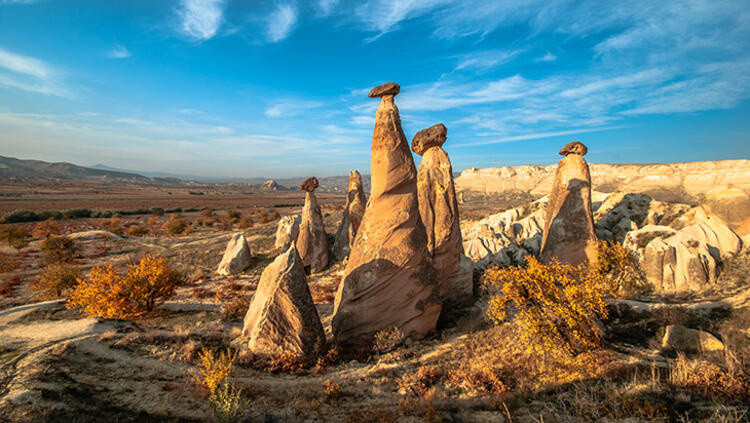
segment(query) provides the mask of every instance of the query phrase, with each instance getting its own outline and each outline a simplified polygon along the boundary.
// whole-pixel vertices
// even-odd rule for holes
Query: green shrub
[[[182,219],[176,219],[168,223],[168,232],[172,235],[182,234],[187,230],[188,226],[186,222]]]
[[[165,210],[163,208],[159,207],[153,207],[151,210],[152,214],[153,214],[156,216],[162,216],[165,214]]]

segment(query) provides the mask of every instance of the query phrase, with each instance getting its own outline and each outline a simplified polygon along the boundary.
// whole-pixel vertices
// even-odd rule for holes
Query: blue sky
[[[365,96],[371,87],[390,80],[403,86],[397,101],[408,140],[419,130],[442,121],[448,128],[447,150],[457,171],[472,167],[555,163],[560,146],[575,139],[589,145],[589,162],[664,162],[750,158],[750,0],[629,1],[547,0],[508,1],[446,0],[315,0],[240,1],[236,0],[112,1],[0,0],[0,155],[191,175],[224,177],[342,175],[353,168],[369,172],[369,149],[377,100]]]

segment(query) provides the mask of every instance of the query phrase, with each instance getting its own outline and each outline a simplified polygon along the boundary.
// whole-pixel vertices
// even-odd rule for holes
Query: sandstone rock
[[[673,226],[677,227],[681,227],[680,231],[684,232],[705,243],[709,246],[713,254],[717,260],[724,260],[734,256],[742,250],[742,239],[728,227],[722,219],[716,216],[707,214],[702,207],[696,207],[678,219]]]
[[[301,219],[300,215],[294,215],[282,216],[279,221],[275,237],[275,248],[279,248],[286,250],[291,243],[296,243],[299,233]]]
[[[423,157],[418,170],[417,179],[419,212],[427,233],[427,247],[436,271],[439,295],[445,301],[453,303],[464,303],[471,299],[473,288],[472,278],[473,272],[472,267],[462,266],[463,249],[458,207],[453,180],[453,174],[450,159],[441,146],[446,140],[447,130],[444,125],[438,124],[417,133],[412,142],[412,150]]]
[[[703,352],[720,351],[724,349],[723,343],[713,335],[704,331],[688,328],[678,325],[669,325],[666,329],[665,334],[662,340],[662,349],[667,350],[691,353]]]
[[[313,176],[313,177],[308,178],[304,181],[302,183],[300,186],[300,190],[308,192],[312,192],[319,187],[319,182],[317,178]]]
[[[372,89],[368,95],[369,97],[373,98],[387,96],[393,96],[397,95],[400,91],[400,86],[395,83],[389,82],[380,85]]]
[[[688,200],[695,201],[715,188],[730,185],[746,193],[750,193],[750,160],[725,160],[682,163],[656,164],[590,164],[593,187],[597,191],[616,192],[645,193],[658,200],[684,202]],[[513,192],[526,192],[535,195],[543,195],[549,192],[552,186],[556,166],[525,165],[525,166],[487,168],[483,169],[471,168],[464,171],[455,181],[457,191],[473,191],[487,194]]]
[[[317,355],[323,350],[325,343],[325,335],[320,319],[309,290],[304,270],[304,265],[295,248],[292,244],[288,249],[263,270],[258,287],[244,319],[243,336],[249,338],[248,348],[254,353],[271,356],[278,356],[285,353],[311,358]]]
[[[543,262],[548,263],[554,258],[561,262],[575,266],[584,263],[594,265],[598,263],[598,254],[597,239],[594,230],[594,225],[591,201],[591,179],[588,166],[582,155],[587,151],[586,147],[578,142],[572,142],[565,146],[559,153],[565,157],[559,162],[545,217],[545,225],[541,250],[541,258]]]
[[[332,325],[333,336],[341,346],[369,345],[376,332],[397,326],[407,337],[422,337],[435,328],[441,308],[435,288],[435,274],[427,248],[427,236],[418,209],[416,169],[406,140],[402,130],[399,115],[393,97],[399,90],[396,84],[386,84],[373,90],[369,96],[382,96],[377,112],[371,150],[371,193],[364,216],[350,253],[349,259],[336,295]]]
[[[623,245],[635,252],[647,280],[657,292],[667,293],[701,291],[716,281],[718,264],[716,259],[711,253],[707,244],[682,231],[677,231],[672,228],[648,225],[643,228],[628,234]]]
[[[328,239],[324,225],[320,207],[313,191],[318,187],[318,180],[314,176],[304,181],[299,189],[306,191],[305,202],[302,213],[299,234],[296,240],[296,246],[300,256],[305,266],[310,266],[310,272],[319,272],[325,269],[329,262],[328,249]]]
[[[365,212],[366,202],[361,176],[357,170],[350,172],[346,204],[344,209],[341,223],[336,234],[333,251],[337,259],[342,260],[347,257],[349,253]]]
[[[264,182],[262,186],[262,190],[267,191],[277,191],[279,187],[278,183],[274,180],[268,180]]]
[[[708,192],[701,204],[709,213],[718,216],[729,225],[732,229],[736,229],[750,218],[750,195],[741,189],[733,186],[719,186]]]
[[[232,275],[240,273],[249,267],[252,257],[249,247],[245,238],[242,234],[238,233],[233,235],[227,245],[225,252],[216,272],[221,275]]]

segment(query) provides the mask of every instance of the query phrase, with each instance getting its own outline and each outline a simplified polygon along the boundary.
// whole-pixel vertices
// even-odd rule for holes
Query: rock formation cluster
[[[554,259],[566,264],[576,266],[584,263],[595,266],[598,262],[598,250],[591,201],[591,178],[588,165],[583,157],[587,152],[586,146],[579,142],[571,142],[563,147],[559,154],[564,156],[558,165],[548,203],[540,255],[543,263],[548,263]]]
[[[447,138],[447,128],[442,124],[438,124],[417,132],[412,141],[412,150],[422,157],[417,176],[419,213],[426,230],[428,250],[431,256],[436,271],[438,288],[441,299],[453,303],[464,303],[471,299],[473,291],[473,263],[463,253],[463,249],[458,206],[454,185],[452,167],[449,157],[442,147]]]
[[[348,256],[351,249],[351,245],[354,241],[357,232],[363,218],[366,206],[366,200],[362,182],[362,178],[360,174],[357,170],[350,171],[346,203],[344,208],[342,220],[336,234],[333,251],[335,256],[338,260],[342,260]]]
[[[322,325],[308,286],[303,263],[294,245],[292,245],[263,270],[258,287],[244,319],[243,334],[248,340],[248,348],[254,353],[270,356],[279,356],[285,353],[308,358],[316,357],[325,348],[325,337]]]
[[[318,181],[316,177],[310,177],[303,182],[300,186],[300,190],[305,191],[305,203],[303,208],[298,236],[296,240],[296,246],[305,267],[309,266],[311,272],[319,272],[327,267],[329,260],[329,255],[328,238],[324,227],[322,214],[315,195],[314,190],[318,188]]]
[[[441,310],[441,304],[436,292],[435,273],[427,246],[427,236],[419,214],[416,168],[402,129],[398,110],[393,97],[399,93],[400,87],[394,83],[387,83],[373,89],[368,96],[381,98],[377,111],[371,148],[371,194],[335,298],[332,330],[336,342],[341,346],[370,345],[376,332],[397,326],[406,336],[421,337],[434,329]]]

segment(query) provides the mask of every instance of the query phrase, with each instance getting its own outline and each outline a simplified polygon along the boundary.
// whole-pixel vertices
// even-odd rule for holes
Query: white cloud
[[[36,3],[41,0],[0,0],[0,5],[21,4],[31,4]]]
[[[559,131],[528,133],[496,139],[470,143],[457,144],[455,147],[462,147],[495,144],[516,141],[545,138],[584,133],[597,132],[624,128],[622,126],[608,126],[610,127],[587,128]]]
[[[298,115],[303,112],[309,110],[321,107],[323,103],[315,101],[306,101],[284,100],[285,101],[280,101],[269,107],[265,111],[265,116],[272,118],[289,117]]]
[[[35,58],[14,53],[0,47],[0,85],[2,85],[26,91],[48,95],[61,96],[68,96],[69,93],[65,86],[60,82],[61,76],[61,72],[44,62]]]
[[[319,0],[318,3],[318,7],[322,15],[326,16],[330,14],[337,5],[339,4],[340,0]]]
[[[216,35],[224,20],[224,11],[226,4],[225,0],[181,0],[180,6],[177,12],[180,19],[180,31],[188,37],[197,40],[208,40]]]
[[[557,56],[553,54],[548,50],[545,55],[540,57],[535,60],[538,62],[552,62],[556,60]]]
[[[114,58],[118,59],[127,58],[131,57],[131,53],[126,47],[116,44],[112,49],[106,52],[106,56],[110,58]]]
[[[290,34],[297,22],[297,12],[294,6],[290,4],[278,4],[274,11],[268,15],[267,20],[266,32],[267,38],[270,42],[278,42],[286,38]]]
[[[466,70],[471,69],[478,70],[482,70],[495,67],[509,62],[522,52],[522,50],[489,50],[462,55],[457,63],[455,70]]]

